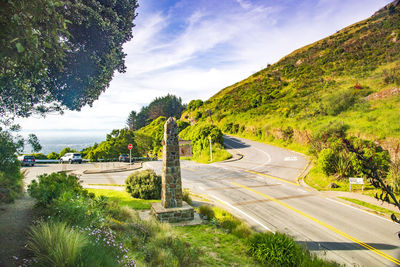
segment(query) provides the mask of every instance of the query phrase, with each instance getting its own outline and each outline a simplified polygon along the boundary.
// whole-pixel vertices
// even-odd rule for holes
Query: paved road
[[[201,194],[246,221],[257,230],[264,231],[278,231],[285,232],[295,237],[297,241],[319,255],[347,265],[372,266],[395,266],[400,265],[400,241],[396,235],[400,228],[389,220],[343,204],[332,199],[323,197],[319,193],[300,186],[296,182],[297,178],[303,171],[306,165],[306,159],[300,154],[283,149],[235,137],[226,137],[226,144],[231,147],[231,153],[239,153],[245,156],[238,161],[205,165],[187,161],[181,161],[183,187],[191,189],[194,193]],[[130,172],[102,174],[82,174],[81,178],[85,184],[122,184]],[[145,163],[145,167],[152,168],[161,174],[161,161]],[[93,167],[86,164],[80,166],[74,165],[78,168]],[[49,171],[44,167],[40,171]],[[101,164],[96,166],[101,169]]]

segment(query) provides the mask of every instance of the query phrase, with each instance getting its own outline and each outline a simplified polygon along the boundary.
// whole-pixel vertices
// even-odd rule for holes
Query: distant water
[[[42,144],[42,150],[39,152],[47,155],[52,152],[59,152],[66,147],[69,147],[78,151],[80,151],[85,148],[89,146],[93,146],[94,143],[99,143],[105,140],[105,136],[91,136],[75,137],[77,136],[69,137],[42,137],[38,136],[41,146]],[[26,144],[24,153],[30,153],[30,146]]]

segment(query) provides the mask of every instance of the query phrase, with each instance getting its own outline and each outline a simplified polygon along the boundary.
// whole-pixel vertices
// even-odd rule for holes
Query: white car
[[[79,163],[80,165],[82,162],[82,158],[80,153],[68,153],[59,159],[61,163],[68,162],[71,164],[75,162]]]

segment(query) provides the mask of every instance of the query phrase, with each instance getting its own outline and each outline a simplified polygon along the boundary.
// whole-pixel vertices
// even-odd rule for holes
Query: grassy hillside
[[[400,48],[400,4],[385,7],[370,18],[350,26],[329,37],[297,50],[282,59],[242,81],[223,89],[199,107],[187,110],[181,117],[190,120],[210,121],[205,111],[212,110],[214,122],[225,132],[264,141],[282,140],[287,143],[307,143],[313,134],[335,122],[343,123],[348,126],[348,133],[379,142],[388,148],[395,149],[400,139]],[[198,116],[201,112],[205,116]]]

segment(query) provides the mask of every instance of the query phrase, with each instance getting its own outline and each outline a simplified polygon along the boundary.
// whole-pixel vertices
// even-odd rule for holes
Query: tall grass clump
[[[66,223],[58,222],[42,222],[37,225],[31,227],[29,233],[29,240],[26,247],[33,253],[35,258],[38,262],[39,266],[58,266],[63,267],[76,266],[80,254],[88,242],[87,238],[81,233],[66,225]]]
[[[190,192],[189,189],[183,189],[182,196],[183,201],[184,201],[190,205],[192,205],[192,201],[193,202],[190,196]]]
[[[248,240],[249,254],[260,263],[264,266],[285,266],[289,267],[300,266],[308,267],[313,266],[341,266],[334,262],[325,261],[312,254],[307,250],[295,242],[294,239],[287,235],[282,233],[274,233],[268,232],[266,233],[257,233],[250,236]]]

